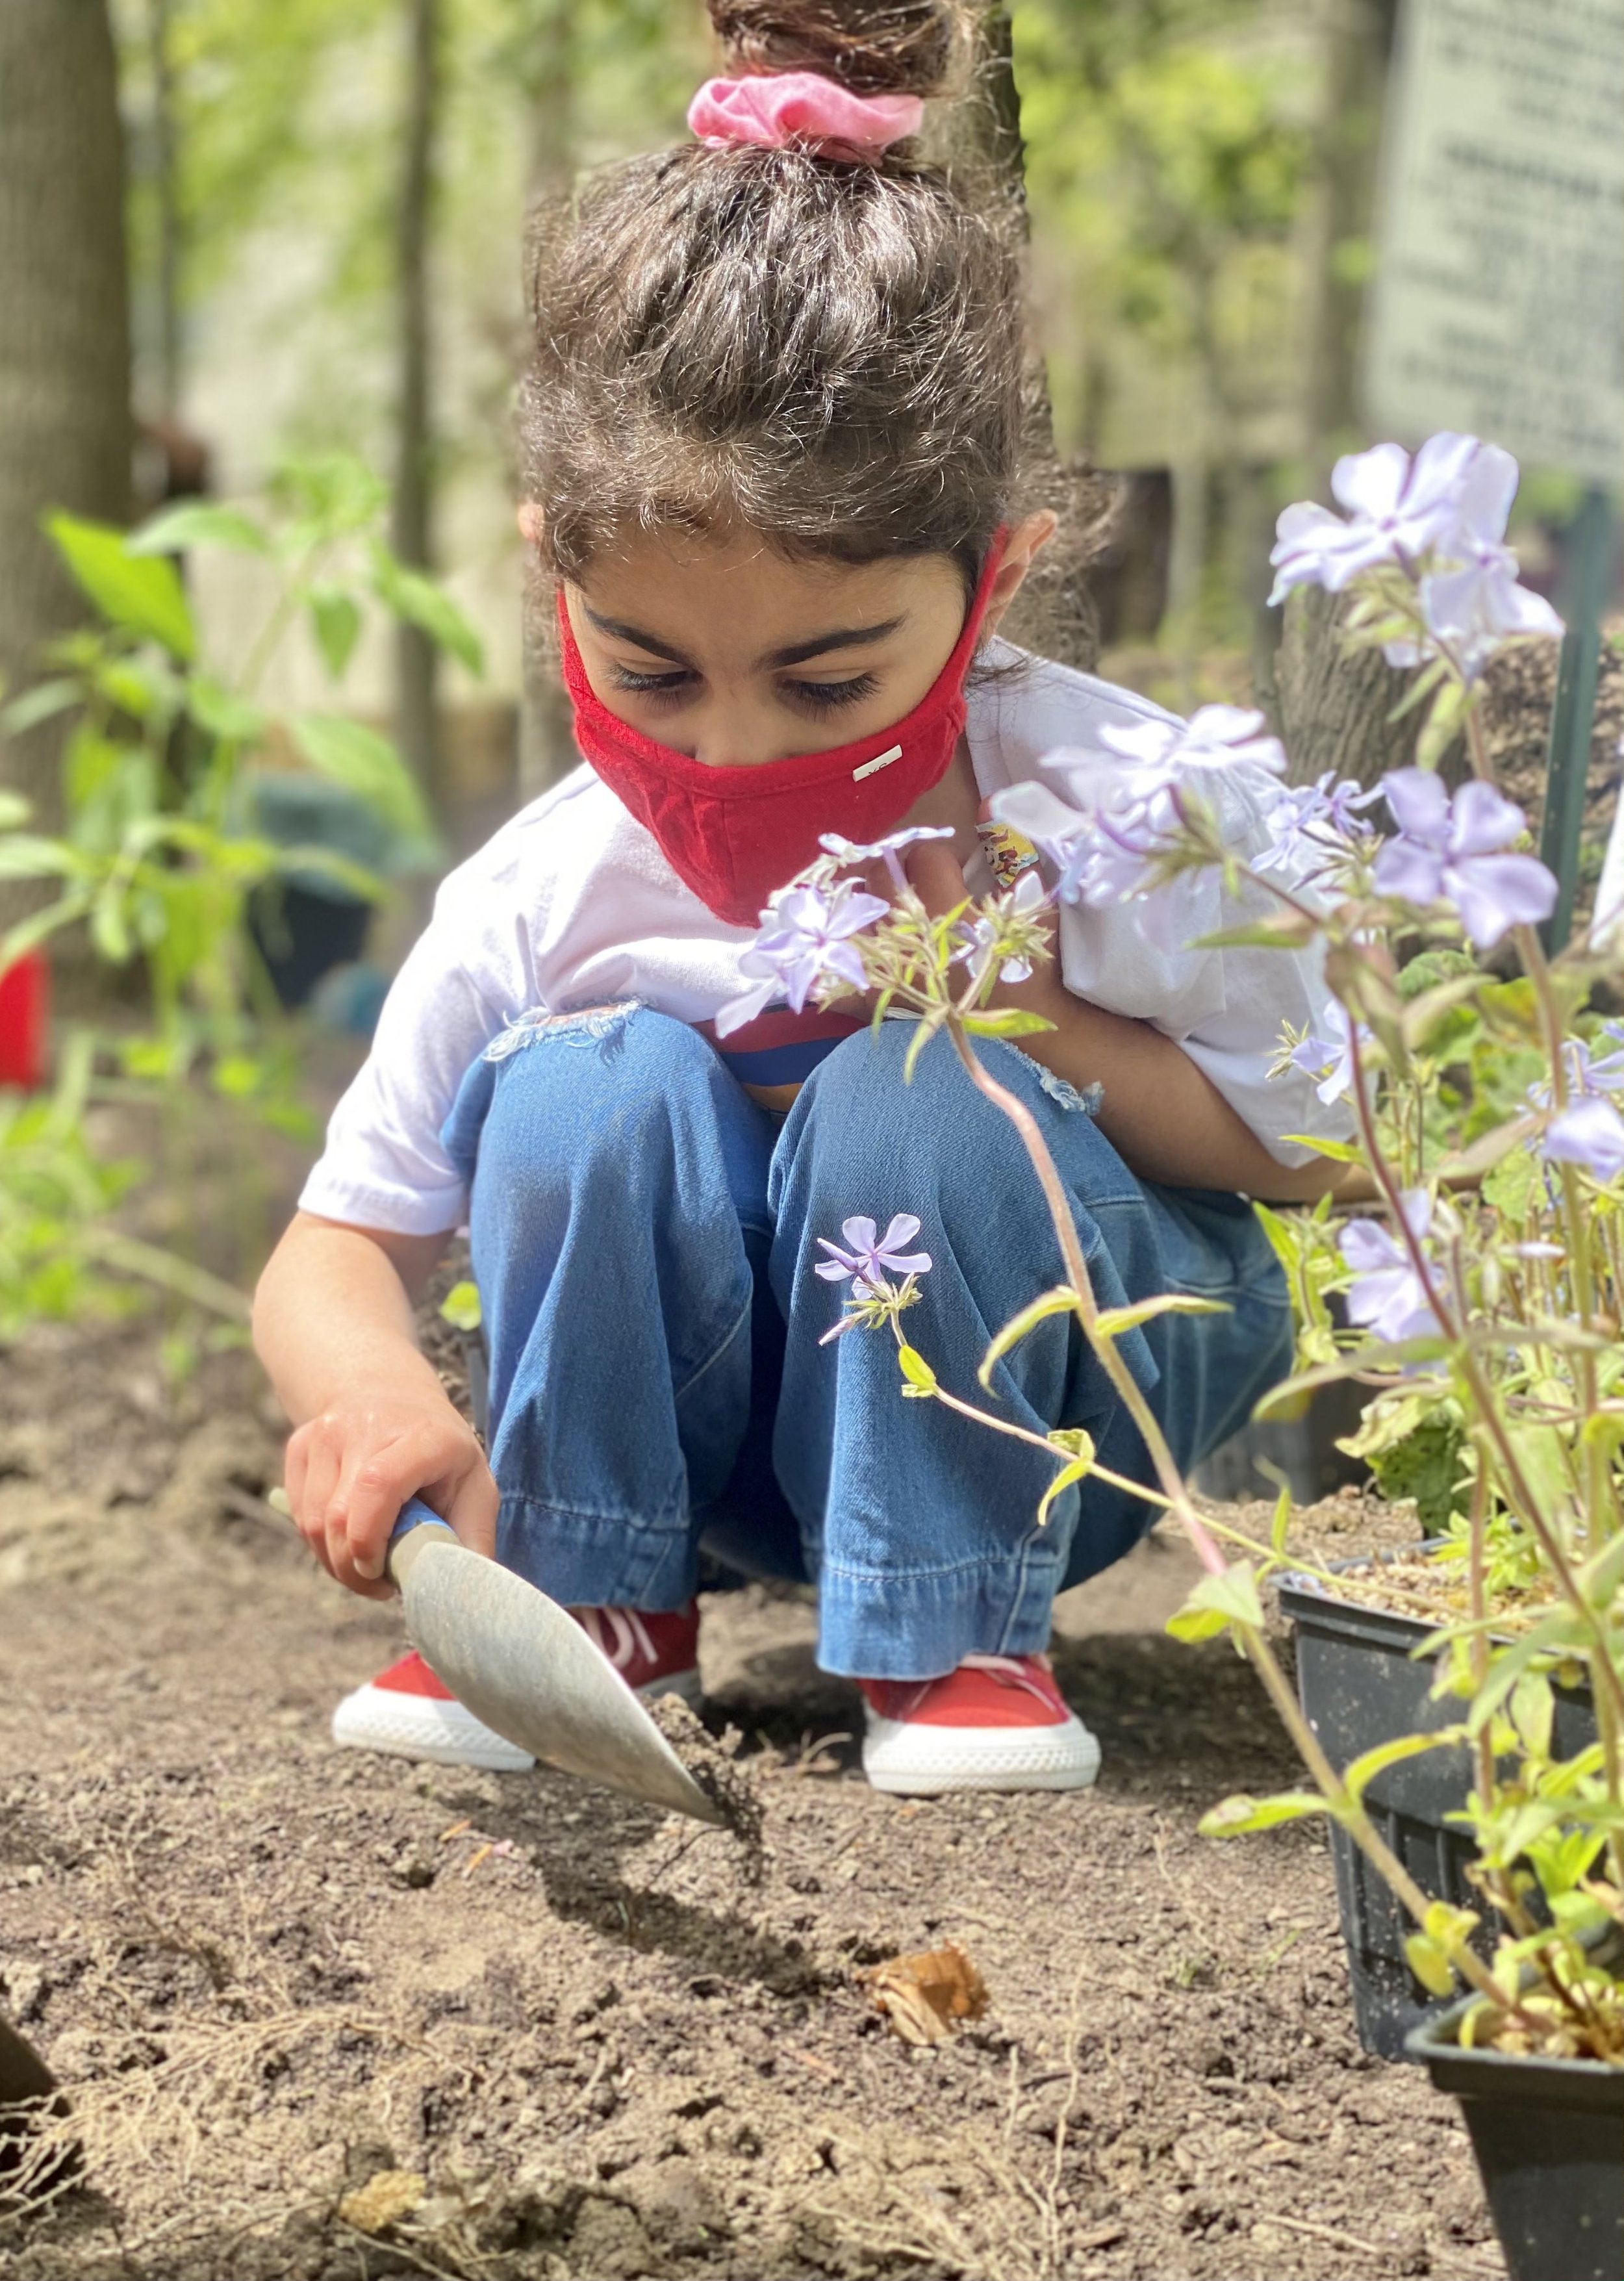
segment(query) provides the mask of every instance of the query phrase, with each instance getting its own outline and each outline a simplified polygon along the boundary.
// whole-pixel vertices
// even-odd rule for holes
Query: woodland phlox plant
[[[1370,790],[1333,780],[1274,789],[1246,851],[1226,843],[1214,787],[1238,761],[1283,780],[1287,758],[1257,713],[1211,705],[1190,720],[1101,731],[1100,751],[1054,754],[1044,766],[1067,796],[1025,785],[997,797],[995,811],[1038,843],[1045,862],[1016,886],[932,915],[906,879],[907,830],[869,847],[826,839],[823,856],[776,899],[746,965],[754,987],[718,1020],[724,1033],[776,999],[822,1006],[862,993],[875,1014],[914,1017],[908,1073],[931,1036],[946,1031],[971,1083],[1017,1126],[1044,1192],[1067,1272],[993,1339],[979,1376],[1049,1315],[1072,1313],[1148,1446],[1156,1487],[1135,1491],[1182,1525],[1206,1572],[1169,1628],[1186,1640],[1227,1635],[1255,1667],[1303,1759],[1309,1784],[1274,1798],[1229,1798],[1203,1824],[1225,1836],[1326,1812],[1349,1832],[1414,1919],[1409,1960],[1432,1991],[1475,1991],[1462,2040],[1624,2063],[1624,1992],[1608,1968],[1624,1925],[1624,1030],[1589,1009],[1620,980],[1620,960],[1581,934],[1554,961],[1540,941],[1558,883],[1526,846],[1526,818],[1496,785],[1480,715],[1484,665],[1502,643],[1561,630],[1549,606],[1522,587],[1504,536],[1518,471],[1509,453],[1467,436],[1440,435],[1411,456],[1393,444],[1340,461],[1332,483],[1342,514],[1304,503],[1279,519],[1275,599],[1308,584],[1346,596],[1343,639],[1419,673],[1400,707],[1418,719],[1415,762]],[[1356,1138],[1308,1144],[1347,1165],[1361,1205],[1257,1210],[1291,1281],[1300,1324],[1298,1372],[1261,1405],[1265,1415],[1340,1379],[1370,1389],[1355,1450],[1391,1496],[1412,1496],[1429,1550],[1379,1588],[1433,1627],[1423,1648],[1454,1715],[1439,1732],[1396,1736],[1342,1768],[1327,1760],[1265,1636],[1260,1581],[1289,1561],[1292,1500],[1282,1493],[1267,1543],[1203,1517],[1115,1343],[1132,1324],[1209,1303],[1171,1294],[1114,1311],[1097,1306],[1067,1199],[1036,1119],[975,1050],[976,1039],[1017,1040],[1050,1025],[996,995],[1052,955],[1056,905],[1133,902],[1146,935],[1164,946],[1188,942],[1189,883],[1217,870],[1246,923],[1197,945],[1321,946],[1336,1009],[1325,1035],[1284,1035],[1279,1059],[1349,1106]],[[1100,1466],[1084,1433],[1033,1434],[942,1384],[903,1331],[933,1233],[906,1215],[885,1227],[855,1210],[816,1272],[849,1288],[837,1335],[888,1326],[898,1347],[904,1397],[934,1400],[1050,1451],[1056,1469],[1040,1511]],[[1474,1776],[1459,1816],[1475,1843],[1473,1909],[1429,1899],[1386,1845],[1362,1804],[1367,1783],[1397,1759],[1465,1744]],[[1554,1753],[1556,1689],[1589,1689],[1597,1739],[1574,1758]],[[1452,791],[1438,767],[1463,742],[1471,774]]]

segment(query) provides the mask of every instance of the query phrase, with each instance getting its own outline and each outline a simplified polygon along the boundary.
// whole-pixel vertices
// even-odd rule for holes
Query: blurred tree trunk
[[[1284,607],[1284,629],[1276,662],[1274,692],[1276,723],[1289,758],[1288,781],[1309,784],[1327,769],[1371,787],[1389,769],[1411,765],[1424,710],[1395,722],[1388,716],[1407,694],[1418,675],[1388,667],[1380,651],[1345,652],[1340,638],[1348,599],[1311,586],[1292,592]],[[1443,757],[1440,771],[1451,785],[1463,781],[1467,772],[1464,747],[1458,740]]]
[[[527,202],[530,234],[544,228],[569,195],[578,164],[575,131],[576,64],[570,0],[542,0],[526,65],[531,113],[531,138]],[[517,770],[520,801],[534,800],[578,765],[571,715],[556,665],[545,585],[526,545],[523,584],[522,677]]]
[[[403,563],[425,573],[432,568],[435,476],[429,301],[435,164],[441,97],[441,0],[406,0],[408,78],[397,228],[398,336],[397,456],[391,534],[393,548]],[[396,630],[397,734],[404,757],[435,806],[443,804],[437,709],[438,663],[435,645],[420,628],[402,621]]]
[[[1307,262],[1309,300],[1305,323],[1306,372],[1303,412],[1310,485],[1314,496],[1329,502],[1328,478],[1334,459],[1359,442],[1358,368],[1366,282],[1371,263],[1381,120],[1398,0],[1318,0],[1323,79],[1317,140],[1319,170],[1312,237]]]
[[[118,522],[128,518],[131,482],[130,346],[124,231],[124,156],[114,52],[105,0],[6,0],[0,7],[0,675],[11,696],[36,677],[43,645],[84,624],[89,614],[38,525],[51,507]],[[59,822],[59,726],[53,722],[6,743],[0,754],[0,778],[31,799],[44,829]],[[32,889],[0,888],[0,925],[39,900]]]
[[[171,40],[172,0],[149,0],[148,43],[151,89],[152,177],[156,208],[159,387],[158,416],[170,423],[179,418],[182,390],[181,321],[182,248],[175,146],[175,96]]]
[[[1313,245],[1308,262],[1307,366],[1303,413],[1308,490],[1328,503],[1330,473],[1336,457],[1364,441],[1358,410],[1358,360],[1375,205],[1381,116],[1398,0],[1319,0],[1323,70],[1319,145],[1321,167]],[[1293,783],[1310,783],[1327,769],[1371,786],[1388,769],[1411,764],[1420,720],[1412,714],[1396,723],[1389,718],[1416,677],[1388,667],[1378,652],[1345,653],[1341,639],[1346,599],[1309,587],[1294,592],[1286,603],[1272,687],[1259,690],[1287,746]],[[1446,779],[1460,781],[1465,766],[1458,743],[1441,764]]]
[[[1040,559],[1008,616],[1004,630],[1010,639],[1068,664],[1091,669],[1097,659],[1097,622],[1087,589],[1085,565],[1106,512],[1102,487],[1087,468],[1062,466],[1055,443],[1052,408],[1041,352],[1032,356],[1025,443],[1025,504],[1050,506],[1061,520],[1056,539]],[[931,154],[945,164],[965,201],[997,216],[1024,250],[1029,233],[1020,99],[1014,67],[1011,11],[1007,0],[982,0],[978,48],[971,82],[963,100],[944,106]]]

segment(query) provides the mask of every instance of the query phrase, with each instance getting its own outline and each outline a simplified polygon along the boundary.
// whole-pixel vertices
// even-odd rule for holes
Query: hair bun
[[[895,93],[929,97],[948,90],[969,44],[970,22],[963,0],[874,0],[874,4],[841,0],[708,0],[708,12],[731,68],[744,73],[819,72],[860,96]]]

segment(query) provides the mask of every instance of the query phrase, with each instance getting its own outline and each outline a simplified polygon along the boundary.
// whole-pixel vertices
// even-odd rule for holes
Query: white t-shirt
[[[321,1217],[405,1234],[439,1234],[463,1222],[468,1195],[438,1137],[465,1071],[493,1039],[520,1017],[635,1000],[686,1022],[706,1022],[749,985],[738,965],[754,932],[719,921],[674,873],[653,839],[585,765],[517,816],[441,884],[429,924],[407,957],[387,997],[367,1061],[334,1111],[324,1150],[300,1197],[302,1209]],[[1283,1134],[1346,1138],[1351,1122],[1342,1103],[1321,1104],[1312,1079],[1297,1071],[1270,1079],[1285,1024],[1324,1033],[1328,1000],[1317,949],[1162,950],[1147,940],[1132,904],[1101,909],[1063,906],[1059,921],[1062,975],[1072,992],[1103,1009],[1147,1021],[1180,1045],[1280,1163],[1300,1165],[1312,1152]],[[998,671],[969,691],[967,742],[983,797],[1037,777],[1044,755],[1062,750],[1100,752],[1099,729],[1168,716],[1139,695],[994,641],[986,658]],[[1275,779],[1249,763],[1201,776],[1228,842],[1244,854],[1262,854],[1271,839],[1264,811]],[[1226,893],[1217,874],[1203,874],[1176,887],[1187,908],[1176,940],[1249,923],[1269,906]],[[972,892],[988,893],[993,884],[978,855],[966,870]],[[1063,797],[1063,779],[1052,772],[1042,780]]]

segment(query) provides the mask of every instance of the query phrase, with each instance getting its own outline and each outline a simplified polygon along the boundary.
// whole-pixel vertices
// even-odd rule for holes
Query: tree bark
[[[1289,759],[1288,780],[1294,785],[1311,783],[1327,769],[1371,787],[1389,769],[1411,765],[1424,709],[1419,708],[1396,722],[1389,717],[1414,684],[1416,673],[1388,667],[1379,650],[1346,653],[1340,639],[1348,598],[1306,586],[1288,596],[1275,676],[1276,723]],[[1441,773],[1451,785],[1463,781],[1467,771],[1464,748],[1458,739],[1441,762]]]
[[[552,0],[537,20],[537,35],[528,60],[527,77],[531,112],[530,177],[527,188],[528,239],[568,197],[578,163],[575,136],[575,57],[571,0]],[[522,599],[522,679],[517,762],[518,792],[522,801],[532,800],[578,765],[571,713],[560,676],[553,636],[548,591],[527,547]]]
[[[403,563],[426,573],[434,566],[434,445],[429,300],[435,163],[440,107],[441,0],[406,0],[408,79],[397,236],[398,313],[398,376],[397,458],[391,536],[394,551]],[[438,657],[434,644],[421,629],[402,620],[396,631],[397,734],[403,755],[433,805],[441,805],[440,756],[437,716]]]
[[[182,391],[181,298],[183,255],[175,143],[176,106],[171,39],[171,0],[149,0],[148,39],[151,87],[152,172],[156,206],[159,388],[158,414],[163,421],[179,420]]]
[[[1303,418],[1311,490],[1322,501],[1329,501],[1328,479],[1335,458],[1359,442],[1358,360],[1369,262],[1364,253],[1373,230],[1380,133],[1397,0],[1319,0],[1323,80],[1318,142],[1319,164],[1311,242],[1306,263],[1308,291],[1303,335],[1305,373]]]
[[[119,523],[128,516],[131,482],[130,344],[124,230],[125,167],[114,52],[105,0],[6,0],[0,7],[0,676],[12,696],[38,677],[43,646],[84,624],[91,615],[40,528],[40,518],[54,507]],[[53,722],[6,742],[0,753],[0,780],[33,800],[39,825],[49,831],[60,823],[60,725]],[[39,901],[33,889],[0,888],[0,928]]]
[[[1033,345],[1027,392],[1022,510],[1048,506],[1060,519],[1056,538],[1040,559],[1006,618],[1004,630],[1011,640],[1068,664],[1090,670],[1098,658],[1097,621],[1087,587],[1086,569],[1110,515],[1110,495],[1090,468],[1061,463],[1055,445],[1052,409],[1042,355]],[[996,217],[1024,252],[1029,232],[1020,102],[1014,68],[1011,12],[1007,0],[983,4],[972,79],[963,100],[947,107],[937,151],[966,202]]]

